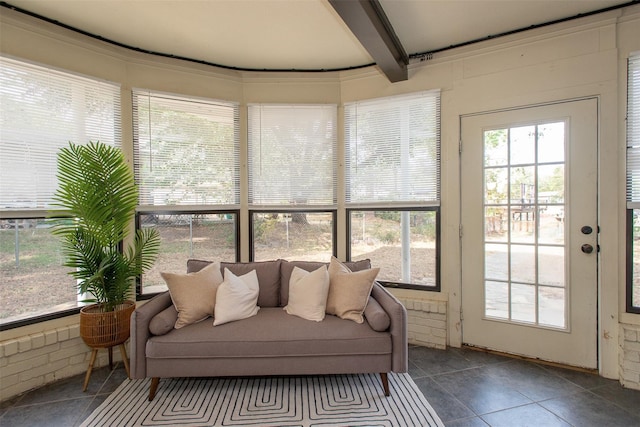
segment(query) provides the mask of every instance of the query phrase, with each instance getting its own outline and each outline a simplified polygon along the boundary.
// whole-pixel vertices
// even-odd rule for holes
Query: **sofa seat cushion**
[[[268,308],[261,308],[257,315],[250,318],[214,327],[210,321],[200,322],[181,329],[175,329],[165,335],[151,337],[146,344],[146,354],[148,358],[190,358],[275,357],[284,355],[293,356],[316,356],[390,354],[392,350],[391,337],[388,332],[376,332],[366,322],[361,324],[329,315],[321,322],[311,321],[287,314],[282,308]]]

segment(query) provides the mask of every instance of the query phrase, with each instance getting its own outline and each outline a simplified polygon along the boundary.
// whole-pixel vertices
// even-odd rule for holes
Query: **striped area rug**
[[[149,380],[127,380],[95,410],[81,426],[258,426],[263,427],[298,426],[302,427],[321,426],[403,426],[443,426],[441,421],[408,374],[397,374],[389,373],[391,396],[384,396],[378,374],[280,377],[216,378],[181,378],[161,380],[158,392],[152,402],[148,402]]]

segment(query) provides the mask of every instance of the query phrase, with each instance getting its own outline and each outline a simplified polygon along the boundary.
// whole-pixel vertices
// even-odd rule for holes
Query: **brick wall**
[[[407,310],[408,316],[408,340],[410,344],[414,344],[432,348],[445,349],[447,342],[447,302],[441,300],[415,299],[408,297],[399,296],[398,298]]]
[[[620,370],[620,383],[625,387],[632,389],[640,390],[640,326],[624,324],[620,324],[620,332],[619,336],[620,346],[619,352]]]
[[[0,402],[27,391],[58,380],[86,372],[88,366],[91,350],[82,340],[79,333],[79,325],[75,324],[44,331],[32,333],[27,335],[0,341]],[[108,350],[100,350],[94,367],[108,365]],[[120,353],[117,347],[113,352],[115,360],[121,360]]]

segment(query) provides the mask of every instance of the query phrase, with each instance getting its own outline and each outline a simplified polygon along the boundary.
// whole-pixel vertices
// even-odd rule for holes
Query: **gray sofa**
[[[237,276],[256,269],[260,288],[258,300],[259,314],[249,318],[213,327],[211,318],[176,330],[170,326],[164,331],[152,333],[150,327],[152,323],[173,322],[177,316],[169,292],[159,294],[135,310],[131,319],[131,378],[152,378],[149,400],[154,398],[161,377],[198,377],[378,373],[386,396],[390,393],[387,378],[387,372],[408,372],[407,326],[406,310],[400,302],[375,281],[364,315],[365,321],[361,324],[329,315],[321,322],[310,321],[286,313],[283,309],[288,300],[288,284],[294,265],[310,272],[324,263],[278,260],[251,263],[221,263],[221,270],[227,268]],[[187,272],[195,272],[208,265],[208,261],[188,260]],[[367,260],[345,264],[353,271],[369,268],[371,263]]]

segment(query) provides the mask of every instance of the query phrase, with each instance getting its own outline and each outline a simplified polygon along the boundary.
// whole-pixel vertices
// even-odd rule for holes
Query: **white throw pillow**
[[[174,326],[177,329],[202,320],[214,315],[214,309],[216,301],[216,295],[219,285],[223,282],[223,278],[220,272],[220,264],[217,262],[211,264],[196,272],[181,274],[161,272],[161,275],[167,284],[173,304],[178,312],[178,317]]]
[[[326,266],[322,266],[314,271],[309,272],[296,266],[292,272],[289,285],[289,294],[288,305],[283,308],[288,314],[297,316],[308,320],[321,321],[325,318],[326,305],[329,289],[329,274]]]
[[[213,325],[216,326],[233,321],[247,318],[256,315],[259,309],[257,302],[259,294],[259,284],[256,272],[255,270],[239,277],[233,274],[229,269],[225,268],[224,273],[224,280],[218,288],[216,297],[215,308],[215,313]]]

